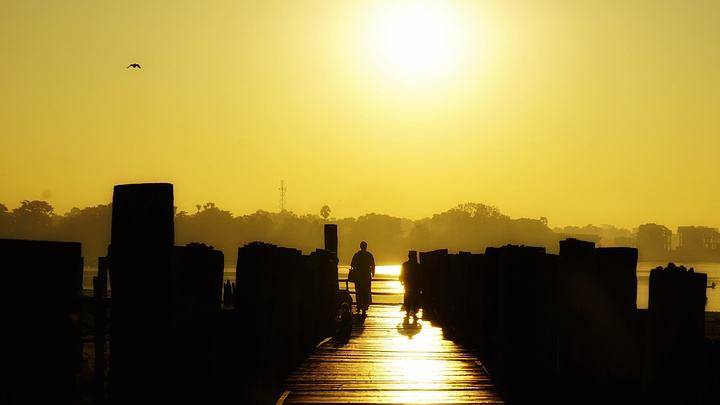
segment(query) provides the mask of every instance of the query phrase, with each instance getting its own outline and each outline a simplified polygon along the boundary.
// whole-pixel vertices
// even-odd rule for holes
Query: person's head
[[[350,307],[347,302],[343,302],[341,306],[341,312],[345,313],[346,312],[350,312]]]
[[[360,248],[362,251],[366,251],[367,249],[367,242],[363,241],[360,244]]]
[[[416,262],[417,260],[417,251],[412,250],[408,252],[408,259],[413,262]]]

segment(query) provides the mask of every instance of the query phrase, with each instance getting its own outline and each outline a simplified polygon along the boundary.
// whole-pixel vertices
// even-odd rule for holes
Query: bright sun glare
[[[401,80],[413,82],[451,74],[458,64],[461,56],[463,35],[461,35],[461,27],[458,16],[452,14],[450,9],[443,8],[441,3],[433,5],[421,3],[403,3],[380,8],[372,20],[372,26],[369,47],[377,65],[385,72]]]

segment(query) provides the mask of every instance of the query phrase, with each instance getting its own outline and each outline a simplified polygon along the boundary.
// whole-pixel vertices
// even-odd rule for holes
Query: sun
[[[383,72],[391,75],[396,79],[408,82],[414,82],[451,75],[458,66],[462,56],[463,46],[462,24],[459,17],[441,3],[429,4],[410,2],[381,7],[370,21],[370,31],[368,47],[375,65]]]

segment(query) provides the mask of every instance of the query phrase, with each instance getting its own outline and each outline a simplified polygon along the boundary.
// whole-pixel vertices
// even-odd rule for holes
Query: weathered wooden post
[[[530,398],[523,395],[535,395],[547,386],[546,378],[554,372],[556,331],[555,324],[555,269],[552,257],[546,254],[544,248],[508,245],[496,250],[498,269],[498,344],[497,348],[498,369],[508,381],[509,386],[516,388],[518,400]],[[528,368],[527,363],[533,364],[534,368]]]
[[[338,229],[336,224],[324,224],[324,238],[325,250],[327,251],[334,252],[337,256],[338,250]]]
[[[486,339],[489,321],[488,312],[490,312],[490,298],[492,294],[489,290],[487,278],[488,271],[485,254],[473,254],[471,257],[471,270],[469,283],[472,288],[468,298],[470,300],[469,305],[471,305],[468,322],[471,329],[469,338],[470,337],[472,344],[478,352],[488,355],[485,349],[488,343]],[[492,291],[496,291],[496,282],[492,286]]]
[[[252,401],[262,401],[265,394],[273,389],[293,364],[303,356],[322,337],[326,337],[333,333],[338,285],[337,280],[337,253],[320,249],[305,257],[300,250],[253,242],[238,249],[238,258],[236,275],[238,282],[250,287],[236,299],[243,312],[243,318],[234,320],[242,323],[243,331],[242,344],[235,354],[244,361],[238,366],[253,371],[252,384],[255,388],[245,400]]]
[[[477,296],[477,285],[475,282],[475,272],[473,266],[473,255],[469,252],[459,252],[456,259],[456,265],[458,266],[456,284],[457,282],[457,296],[455,300],[455,309],[452,311],[456,314],[454,321],[459,333],[466,339],[471,339],[474,331],[471,323],[473,316],[479,307],[475,299]]]
[[[80,368],[82,346],[79,325],[80,313],[79,306],[82,284],[83,263],[80,243],[0,239],[0,317],[3,327],[0,336],[0,403],[55,404],[70,404],[75,393],[75,375]],[[28,289],[33,289],[34,297],[28,297]]]
[[[637,285],[636,276],[637,250],[630,248],[595,248],[594,243],[571,239],[560,241],[560,272],[558,278],[558,305],[560,325],[560,370],[577,393],[602,388],[600,395],[611,398],[621,395],[629,398],[637,393],[639,373],[638,365],[639,339],[637,325],[636,302]]]
[[[560,242],[559,267],[557,278],[558,296],[559,367],[561,372],[568,381],[568,386],[578,389],[589,384],[589,372],[592,366],[592,343],[593,339],[592,332],[593,328],[592,309],[597,306],[595,277],[596,272],[595,249],[595,243],[573,239],[567,239]]]
[[[665,268],[656,268],[650,272],[650,283],[648,316],[646,329],[643,383],[648,402],[671,403],[699,403],[702,386],[702,366],[707,275],[676,266],[671,263]]]
[[[170,292],[167,286],[171,272],[172,249],[174,244],[173,189],[172,184],[132,184],[115,186],[113,196],[111,242],[109,253],[112,294],[112,324],[111,393],[113,402],[120,404],[131,403],[143,398],[149,401],[163,401],[173,388],[166,372],[171,356],[167,346],[169,328],[171,319],[169,313]]]
[[[221,291],[224,261],[223,253],[203,244],[193,243],[186,246],[173,248],[172,276],[167,282],[170,287],[170,300],[167,304],[170,320],[169,339],[166,344],[171,354],[170,361],[166,366],[165,372],[176,387],[169,397],[174,397],[176,402],[201,403],[207,400],[213,385],[211,378],[213,342],[215,327],[221,309]]]
[[[637,279],[636,272],[638,253],[636,248],[614,247],[613,248],[596,248],[597,275],[596,280],[599,308],[593,313],[595,342],[593,350],[595,354],[595,378],[598,385],[604,387],[609,396],[624,395],[636,395],[640,374],[641,353],[640,346],[640,331],[638,327],[637,302]]]
[[[501,248],[491,247],[487,247],[482,261],[483,265],[481,275],[480,292],[482,299],[482,317],[481,334],[482,344],[481,351],[490,362],[497,361],[499,341],[499,280],[502,263],[502,253]]]
[[[462,281],[463,271],[463,257],[469,254],[466,252],[460,252],[457,254],[448,254],[446,265],[443,276],[444,285],[443,290],[442,320],[446,331],[456,333],[463,333],[458,329],[461,318],[462,305],[461,307],[461,298],[464,290],[468,285]]]
[[[247,387],[256,387],[252,390],[246,390],[247,397],[241,397],[237,400],[256,402],[262,401],[263,396],[271,382],[274,370],[277,366],[273,344],[276,340],[277,305],[276,298],[283,292],[277,290],[277,246],[260,242],[253,242],[238,248],[236,268],[236,281],[239,288],[243,288],[243,293],[238,295],[236,299],[235,315],[233,319],[233,332],[237,334],[238,341],[231,349],[236,351],[235,356],[240,362],[231,365],[228,371],[245,379],[242,384]]]
[[[105,361],[106,343],[106,326],[107,316],[106,311],[108,262],[107,257],[98,257],[98,274],[93,281],[93,287],[95,304],[94,323],[95,330],[94,337],[94,346],[95,358],[94,365],[95,373],[96,401],[102,404],[105,400],[105,375],[106,365]]]
[[[337,311],[337,298],[339,289],[338,284],[338,258],[336,252],[332,252],[321,250],[317,250],[310,255],[314,256],[316,265],[315,271],[319,273],[318,282],[320,317],[318,337],[325,337],[334,334],[335,318]]]
[[[422,274],[421,280],[423,288],[423,317],[438,320],[442,313],[441,309],[443,305],[443,301],[445,284],[444,279],[448,258],[448,249],[444,249],[427,252],[419,252]]]

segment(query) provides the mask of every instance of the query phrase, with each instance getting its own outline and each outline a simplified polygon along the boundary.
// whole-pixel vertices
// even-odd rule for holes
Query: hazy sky
[[[324,203],[339,217],[377,211],[416,219],[467,201],[486,202],[515,217],[548,217],[551,225],[606,223],[627,226],[653,221],[673,226],[689,224],[720,226],[718,213],[720,190],[720,11],[719,1],[554,1],[522,0],[411,2],[375,1],[103,1],[3,0],[0,15],[0,201],[14,208],[23,199],[48,198],[58,211],[110,201],[113,183],[168,180],[176,185],[176,204],[186,211],[207,200],[239,214],[261,209],[277,209],[279,180],[284,179],[288,187],[287,205],[292,211],[317,213]],[[133,61],[142,64],[143,70],[124,69]]]

